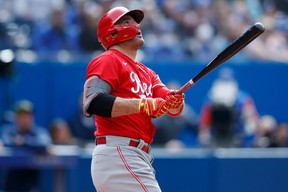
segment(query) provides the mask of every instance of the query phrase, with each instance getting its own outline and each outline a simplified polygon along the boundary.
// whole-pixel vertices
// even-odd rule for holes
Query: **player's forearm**
[[[124,98],[116,97],[112,108],[111,115],[112,118],[115,117],[132,114],[137,113],[139,113],[139,105],[140,99],[130,98]],[[172,116],[176,116],[180,115],[183,110],[184,106],[184,103],[182,106],[181,104],[178,108],[174,109],[169,109],[169,114]]]
[[[117,97],[106,94],[100,94],[94,98],[90,104],[87,111],[89,115],[90,114],[98,115],[99,116],[112,118],[131,114],[142,113],[147,115],[151,117],[159,117],[167,113],[171,105],[171,103],[161,98],[147,98],[143,99],[137,98],[125,98]]]
[[[114,102],[111,113],[111,116],[112,118],[115,117],[132,114],[137,113],[139,113],[139,105],[140,99],[130,98],[123,98],[117,97]]]

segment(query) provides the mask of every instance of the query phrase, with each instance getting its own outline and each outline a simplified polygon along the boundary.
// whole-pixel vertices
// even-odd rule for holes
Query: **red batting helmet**
[[[135,9],[133,10],[128,10],[127,8],[123,7],[115,7],[109,11],[103,16],[99,22],[98,26],[97,31],[98,40],[101,44],[106,50],[111,46],[115,44],[129,40],[134,38],[138,32],[140,26],[136,25],[115,25],[115,24],[119,19],[125,15],[129,15],[133,17],[137,23],[140,23],[144,17],[144,15],[143,11]]]

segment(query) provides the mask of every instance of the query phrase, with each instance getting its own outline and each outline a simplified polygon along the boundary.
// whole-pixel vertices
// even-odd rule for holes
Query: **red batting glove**
[[[159,117],[163,115],[168,112],[168,111],[170,107],[170,103],[169,103],[165,100],[161,98],[142,98],[139,103],[139,112],[144,113],[151,117]]]
[[[172,90],[168,96],[167,102],[170,103],[170,108],[172,109],[176,109],[183,105],[184,105],[184,101],[185,95],[184,93],[179,93],[181,94],[176,93],[176,91]]]

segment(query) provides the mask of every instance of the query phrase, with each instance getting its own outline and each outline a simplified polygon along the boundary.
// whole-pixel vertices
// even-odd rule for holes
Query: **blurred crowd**
[[[141,26],[145,40],[145,44],[139,55],[139,60],[178,60],[189,58],[208,62],[253,24],[258,21],[263,23],[267,31],[262,35],[237,56],[238,62],[248,57],[263,60],[267,60],[288,63],[287,14],[288,1],[284,0],[161,0],[36,0],[0,0],[0,50],[9,48],[15,51],[17,60],[32,61],[39,59],[50,59],[64,61],[71,59],[89,59],[103,51],[96,38],[96,26],[101,16],[112,7],[121,5],[131,9],[138,8],[144,10],[145,16]]]
[[[46,0],[0,0],[0,49],[10,49],[14,51],[18,59],[66,59],[71,57],[86,58],[99,53],[103,50],[96,37],[96,27],[100,16],[112,7],[121,5],[131,9],[138,8],[145,10],[145,18],[141,24],[141,28],[146,42],[139,59],[177,60],[190,57],[204,61],[209,60],[240,35],[252,24],[258,21],[264,23],[267,31],[241,53],[237,54],[237,61],[250,57],[265,60],[284,62],[288,62],[288,19],[288,1],[266,0],[159,0]],[[253,98],[239,88],[231,70],[227,69],[221,72],[213,85],[199,114],[193,112],[193,107],[186,105],[184,114],[175,120],[166,116],[154,120],[157,130],[154,144],[160,146],[217,147],[256,147],[287,146],[288,138],[287,123],[276,122],[275,118],[269,115],[259,116]],[[84,118],[82,114],[82,99],[80,95],[77,114],[69,119],[63,119],[55,117],[47,128],[53,144],[73,144],[83,146],[87,144],[93,144],[95,127],[93,119]],[[178,82],[170,82],[168,86],[175,89],[179,88]],[[14,126],[16,119],[9,122]]]

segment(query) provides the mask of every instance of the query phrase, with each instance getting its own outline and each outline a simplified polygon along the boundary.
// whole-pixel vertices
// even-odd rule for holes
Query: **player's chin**
[[[133,43],[135,47],[139,48],[143,46],[145,42],[143,38],[137,38],[133,40]]]

